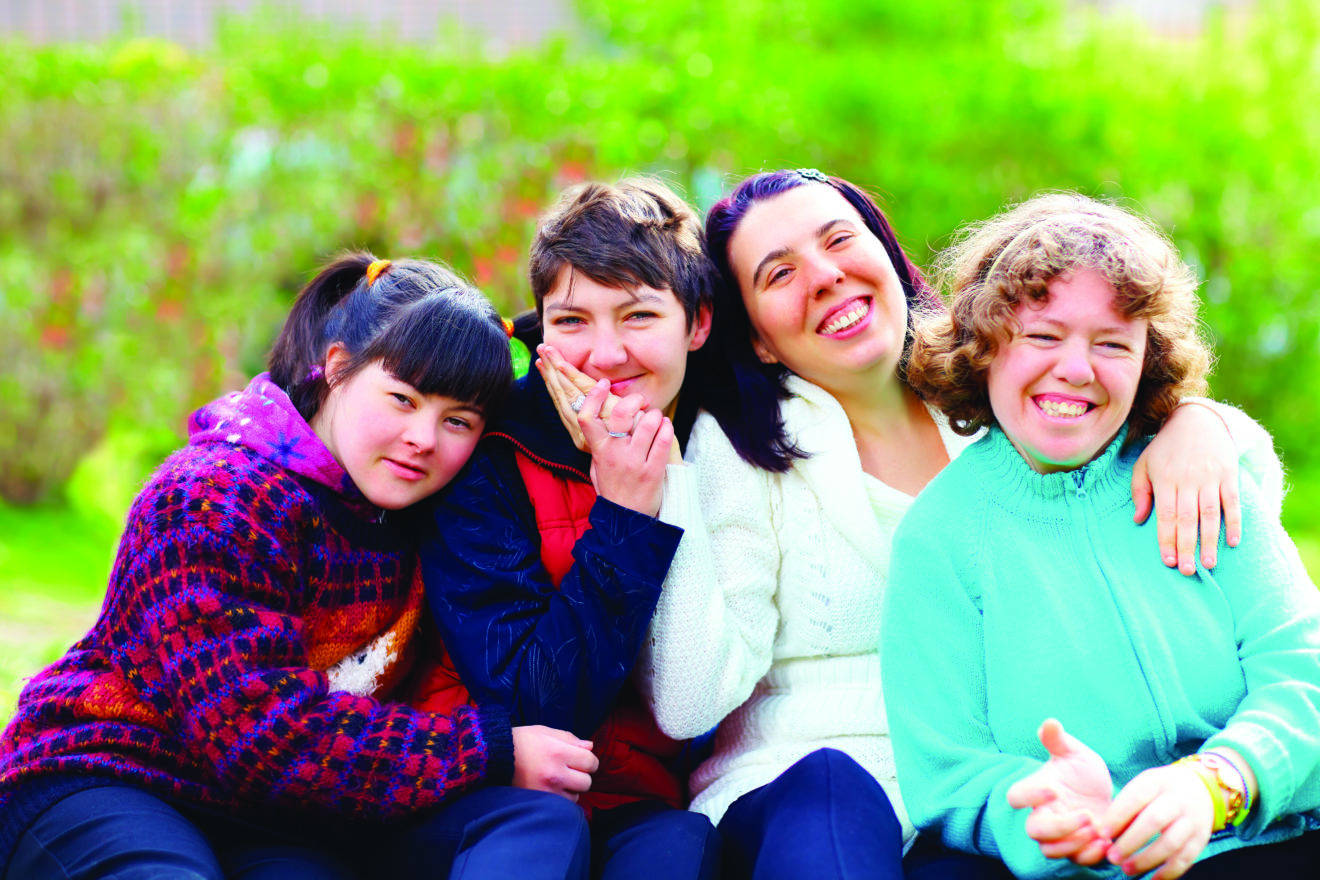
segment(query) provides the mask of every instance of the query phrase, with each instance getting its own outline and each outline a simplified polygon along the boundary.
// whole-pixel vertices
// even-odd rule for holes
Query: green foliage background
[[[638,172],[662,174],[704,209],[741,175],[766,168],[814,166],[852,179],[880,195],[916,262],[925,265],[953,229],[1044,188],[1069,188],[1126,199],[1158,220],[1204,276],[1205,318],[1220,356],[1213,393],[1246,409],[1273,431],[1295,481],[1286,516],[1309,554],[1320,531],[1320,454],[1311,442],[1320,369],[1320,11],[1304,0],[1262,0],[1249,16],[1211,18],[1201,33],[1173,37],[1153,35],[1133,21],[1092,16],[1057,1],[729,0],[723,3],[580,0],[580,32],[535,48],[490,58],[457,33],[415,42],[357,30],[294,32],[251,17],[227,20],[214,47],[200,52],[153,40],[42,46],[11,40],[0,44],[0,131],[0,406],[0,582],[27,585],[28,593],[100,595],[109,566],[108,548],[84,567],[71,547],[108,546],[136,485],[179,437],[187,411],[256,371],[297,287],[327,254],[354,244],[385,254],[438,256],[473,278],[509,314],[526,305],[525,257],[536,217],[568,183]],[[23,544],[21,523],[47,522],[46,538]],[[12,613],[19,589],[0,601],[0,616]]]

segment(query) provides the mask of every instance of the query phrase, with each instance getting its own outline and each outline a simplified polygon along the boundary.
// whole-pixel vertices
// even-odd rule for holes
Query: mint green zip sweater
[[[1006,801],[1007,788],[1039,768],[1047,756],[1035,734],[1040,723],[1050,716],[1107,760],[1116,791],[1140,772],[1205,748],[1230,745],[1250,761],[1261,790],[1247,823],[1214,836],[1202,859],[1236,847],[1282,840],[1319,825],[1320,767],[1320,600],[1278,518],[1261,500],[1251,472],[1242,471],[1243,539],[1236,549],[1220,546],[1217,568],[1188,577],[1159,565],[1154,517],[1139,527],[1132,522],[1131,473],[1139,448],[1120,454],[1122,435],[1094,462],[1071,472],[1041,475],[1031,470],[1001,432],[995,428],[955,460],[918,497],[898,529],[882,624],[883,686],[901,789],[913,822],[955,849],[997,857],[1019,878],[1123,876],[1114,866],[1083,869],[1068,861],[1046,859],[1025,832],[1026,810],[1013,810]]]

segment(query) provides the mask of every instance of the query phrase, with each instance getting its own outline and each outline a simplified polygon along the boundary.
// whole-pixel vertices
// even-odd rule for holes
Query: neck
[[[839,403],[848,417],[855,434],[880,439],[902,431],[917,417],[929,418],[916,396],[892,371],[883,377],[876,377],[853,388],[839,389],[826,389]]]
[[[920,491],[949,461],[938,427],[920,398],[892,372],[885,378],[841,393],[831,390],[849,419],[864,472],[911,496]]]

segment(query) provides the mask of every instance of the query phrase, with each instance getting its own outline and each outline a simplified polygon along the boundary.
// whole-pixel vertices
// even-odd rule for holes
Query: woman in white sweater
[[[764,173],[747,179],[707,215],[707,245],[728,287],[718,295],[712,343],[727,362],[711,366],[711,380],[684,454],[686,465],[670,466],[661,517],[685,529],[638,666],[637,676],[663,731],[677,738],[695,737],[717,727],[712,756],[692,775],[693,807],[720,823],[728,877],[1004,877],[1002,866],[922,845],[902,859],[914,835],[897,790],[880,683],[880,612],[894,530],[916,493],[966,445],[907,386],[903,370],[913,312],[940,308],[872,199],[850,184],[809,169]],[[1236,450],[1221,418],[1227,414],[1241,446],[1269,448],[1262,430],[1235,412],[1183,405],[1151,447],[1138,472],[1159,474],[1154,481],[1164,562],[1194,571],[1197,521],[1205,534],[1201,561],[1213,566],[1222,501],[1229,544],[1237,543]],[[1134,479],[1134,496],[1143,518],[1151,509],[1151,483]],[[1180,535],[1173,527],[1175,510],[1184,520]]]

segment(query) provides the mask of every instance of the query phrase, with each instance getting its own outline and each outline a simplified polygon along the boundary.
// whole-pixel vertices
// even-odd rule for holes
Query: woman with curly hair
[[[1211,358],[1198,332],[1196,279],[1158,229],[1129,211],[1077,195],[1053,194],[1032,199],[965,233],[944,259],[943,272],[952,293],[951,311],[919,329],[908,372],[913,387],[962,435],[985,434],[929,483],[897,530],[881,652],[885,696],[904,799],[914,823],[957,850],[1000,858],[1018,878],[1154,874],[1154,878],[1312,877],[1319,860],[1320,756],[1320,600],[1279,520],[1278,494],[1245,468],[1240,488],[1244,526],[1239,547],[1187,579],[1147,563],[1157,542],[1153,526],[1133,522],[1130,488],[1135,461],[1184,396],[1202,393]],[[939,631],[939,641],[913,635]]]

